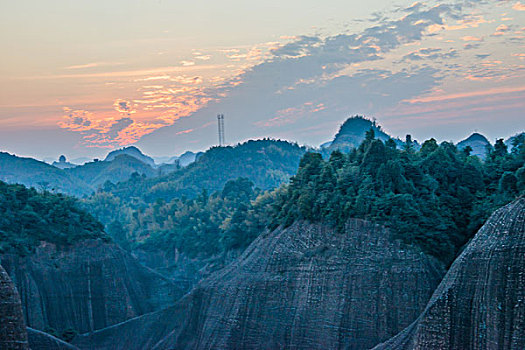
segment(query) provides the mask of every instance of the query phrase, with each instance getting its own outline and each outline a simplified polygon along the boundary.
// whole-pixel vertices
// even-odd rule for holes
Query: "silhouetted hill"
[[[461,150],[465,149],[468,145],[472,148],[471,155],[477,156],[481,159],[485,159],[487,154],[487,147],[491,146],[490,142],[486,138],[486,137],[478,133],[474,133],[468,137],[468,138],[457,143],[457,148]]]
[[[65,156],[63,155],[61,155],[58,160],[59,161],[55,161],[51,164],[54,166],[61,169],[72,168],[78,165],[71,163],[67,161]]]
[[[357,148],[365,138],[366,132],[373,128],[375,135],[375,137],[383,141],[385,141],[391,138],[388,134],[386,134],[376,122],[360,116],[356,116],[347,119],[341,126],[333,141],[324,143],[326,149],[330,151],[339,150],[343,152],[347,152],[354,148]],[[396,139],[396,143],[399,146],[403,143]]]
[[[20,157],[3,152],[0,152],[0,180],[10,183],[19,183],[29,187],[34,187],[38,189],[46,189],[78,196],[82,196],[90,193],[94,190],[92,186],[77,178],[71,174],[46,163],[30,158],[26,158]]]
[[[133,157],[150,166],[155,168],[155,162],[152,158],[142,153],[137,147],[133,146],[128,146],[130,147],[126,147],[116,150],[112,151],[106,156],[105,161],[113,161],[117,157],[121,155],[127,155]]]
[[[117,156],[110,161],[99,161],[87,163],[86,164],[65,170],[65,172],[83,181],[93,187],[96,188],[108,181],[115,183],[129,179],[133,173],[137,173],[141,175],[153,176],[157,173],[153,168],[135,157],[126,154],[122,154]]]

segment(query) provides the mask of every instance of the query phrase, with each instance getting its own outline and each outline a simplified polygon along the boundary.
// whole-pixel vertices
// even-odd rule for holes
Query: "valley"
[[[61,169],[35,160],[0,154],[0,259],[2,267],[2,298],[11,300],[9,326],[0,327],[1,345],[19,338],[20,349],[193,349],[252,348],[371,349],[489,348],[487,344],[497,342],[504,349],[520,348],[523,343],[523,271],[525,167],[525,139],[522,133],[508,142],[500,139],[480,156],[479,135],[459,143],[391,139],[375,122],[362,117],[349,118],[328,146],[313,148],[279,140],[255,140],[232,146],[214,147],[196,156],[193,162],[171,168],[159,165],[136,148],[122,149],[103,160]]]

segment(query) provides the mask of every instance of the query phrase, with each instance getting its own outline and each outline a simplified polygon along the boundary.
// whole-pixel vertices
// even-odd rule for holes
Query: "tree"
[[[405,152],[410,153],[414,152],[413,151],[413,143],[412,138],[410,134],[407,134],[406,136],[404,145],[403,145]]]
[[[470,156],[470,155],[473,150],[471,146],[469,145],[467,145],[464,149],[463,147],[463,152],[467,157]]]
[[[517,193],[517,185],[518,181],[515,175],[511,172],[507,171],[502,176],[499,182],[499,190],[500,192],[512,194]]]
[[[506,155],[508,153],[507,148],[507,147],[504,142],[503,139],[498,139],[495,144],[493,154],[497,157],[502,157]]]

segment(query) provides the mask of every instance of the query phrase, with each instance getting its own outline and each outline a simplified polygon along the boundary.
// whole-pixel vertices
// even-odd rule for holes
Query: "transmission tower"
[[[224,116],[223,114],[219,114],[217,115],[218,125],[218,130],[219,146],[223,146],[225,143],[225,139],[224,120]]]

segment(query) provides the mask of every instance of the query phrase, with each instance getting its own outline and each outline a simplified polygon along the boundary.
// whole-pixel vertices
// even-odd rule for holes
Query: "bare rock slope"
[[[55,337],[51,335],[41,331],[33,329],[28,327],[27,330],[28,339],[31,350],[78,350],[78,348]]]
[[[435,292],[426,308],[415,322],[391,340],[376,347],[376,350],[389,349],[399,350],[422,349],[525,349],[525,199],[521,198],[495,212],[475,236],[464,251],[456,260]]]
[[[393,239],[387,229],[361,220],[350,220],[342,234],[327,226],[299,222],[286,229],[279,229],[259,237],[236,261],[199,283],[195,289],[170,308],[138,317],[121,324],[75,338],[73,343],[81,349],[215,349],[231,348],[238,349],[335,349],[340,348],[365,349],[389,338],[410,324],[421,312],[444,274],[444,270],[440,263],[416,249],[404,245]]]
[[[8,275],[0,264],[0,349],[29,349],[26,329],[24,321],[20,299],[16,289]]]
[[[66,248],[58,248],[50,244],[42,244],[31,256],[5,255],[1,256],[2,264],[9,273],[19,292],[23,307],[24,316],[28,326],[36,329],[45,330],[48,326],[58,331],[72,329],[82,333],[106,327],[140,315],[161,309],[173,303],[182,296],[183,291],[170,280],[139,264],[131,255],[114,244],[96,240],[87,240]]]

